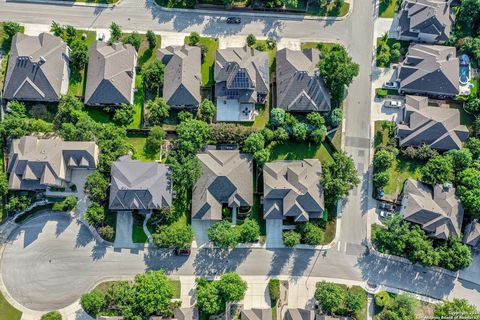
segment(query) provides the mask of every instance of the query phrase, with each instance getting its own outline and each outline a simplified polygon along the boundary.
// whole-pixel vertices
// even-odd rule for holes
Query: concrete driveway
[[[208,235],[208,231],[209,227],[219,221],[206,220],[202,220],[192,219],[192,227],[194,231],[195,235],[195,239],[197,247],[199,247],[208,243],[209,242]]]
[[[133,220],[132,211],[120,211],[122,212],[117,212],[116,231],[114,245],[115,248],[134,248],[134,244],[132,238]]]
[[[283,225],[283,221],[280,219],[267,219],[266,222],[266,236],[267,234],[266,242],[266,246],[269,248],[277,248],[282,247],[284,246],[283,241],[283,233],[282,229]]]

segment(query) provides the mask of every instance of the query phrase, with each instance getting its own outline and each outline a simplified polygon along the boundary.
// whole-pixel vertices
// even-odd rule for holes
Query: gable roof
[[[480,249],[480,223],[478,220],[474,220],[465,227],[464,235],[463,240],[464,243],[469,245],[473,247],[479,247]]]
[[[240,319],[243,320],[273,320],[272,317],[272,310],[273,309],[270,308],[266,309],[256,309],[242,310]]]
[[[47,33],[42,33],[37,36],[29,36],[18,32],[13,38],[12,43],[11,53],[6,74],[3,95],[4,99],[30,100],[41,101],[58,101],[61,95],[66,92],[68,85],[68,64],[69,50],[65,42],[60,38]]]
[[[202,175],[193,187],[192,202],[192,219],[213,220],[222,220],[222,204],[226,204],[230,207],[253,206],[253,160],[251,155],[241,153],[237,150],[209,150],[205,153],[197,154],[202,166]]]
[[[320,184],[322,169],[319,159],[304,159],[306,160],[282,161],[276,161],[265,164],[263,169],[264,185],[264,219],[282,219],[289,216],[293,216],[297,222],[307,221],[311,218],[321,218],[324,210],[324,206],[323,189]]]
[[[143,210],[159,209],[172,204],[172,189],[171,170],[168,166],[155,162],[143,162],[138,160],[123,159],[113,162],[111,169],[111,182],[109,204],[109,209],[114,210],[132,210],[136,209]]]
[[[216,96],[227,96],[232,95],[242,103],[257,103],[257,94],[268,94],[270,81],[269,76],[269,59],[268,54],[246,46],[239,48],[230,48],[217,50],[214,71],[214,78],[216,83],[215,90]]]
[[[401,37],[417,37],[421,34],[425,34],[431,36],[435,42],[443,42],[447,41],[452,29],[454,18],[453,10],[450,7],[450,1],[420,0],[405,0],[402,4],[402,9],[399,16],[399,25],[398,30]]]
[[[129,44],[116,43],[111,45],[101,41],[96,41],[91,44],[87,76],[87,81],[85,93],[85,103],[88,105],[118,105],[122,103],[133,104],[135,74],[135,70],[137,59],[137,54],[134,47]]]
[[[163,96],[167,104],[171,106],[198,106],[201,101],[200,86],[201,88],[201,51],[200,47],[184,45],[185,46],[170,46],[163,49],[158,49],[157,57],[165,66],[163,92]]]
[[[70,171],[75,168],[96,169],[98,162],[99,149],[95,142],[84,142],[64,141],[60,138],[44,139],[39,139],[33,136],[26,136],[19,139],[12,140],[7,170],[9,174],[9,189],[16,190],[32,190],[45,189],[49,186],[59,186],[62,180],[66,180],[70,178]]]
[[[428,97],[412,96],[406,96],[406,101],[404,111],[404,123],[398,125],[397,135],[400,147],[411,146],[416,147],[425,144],[429,144],[432,148],[443,151],[462,148],[462,142],[468,138],[469,132],[466,126],[460,124],[460,113],[458,109],[437,107],[428,106]]]
[[[399,82],[399,89],[404,92],[423,93],[435,95],[440,95],[453,96],[459,94],[459,61],[456,55],[456,49],[453,47],[434,45],[412,44],[409,48],[408,53],[404,61],[399,64],[397,81]]]
[[[277,52],[276,65],[276,89],[277,105],[282,108],[288,111],[298,111],[302,112],[319,111],[323,111],[327,112],[331,109],[330,98],[330,93],[326,88],[323,79],[319,74],[318,65],[320,58],[320,52],[316,49],[307,49],[302,52],[285,48]]]
[[[450,185],[436,185],[433,189],[429,186],[421,182],[408,178],[405,183],[401,209],[400,212],[407,221],[418,224],[434,238],[445,239],[452,235],[456,236],[460,236],[464,210],[463,206],[455,195],[455,189]]]

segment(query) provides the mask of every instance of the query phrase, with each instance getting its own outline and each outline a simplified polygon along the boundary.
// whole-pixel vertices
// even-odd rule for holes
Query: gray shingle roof
[[[459,61],[456,55],[456,49],[453,47],[434,45],[412,44],[409,48],[408,53],[404,61],[399,64],[397,81],[399,82],[400,91],[408,93],[421,93],[435,95],[455,96],[459,94]]]
[[[202,175],[193,187],[192,204],[192,219],[211,220],[222,220],[222,204],[226,204],[230,207],[253,206],[253,163],[252,156],[248,154],[243,154],[236,150],[209,150],[205,153],[197,154],[202,166]]]
[[[304,159],[306,160],[283,161],[276,161],[265,164],[263,169],[264,185],[264,219],[282,219],[289,216],[294,217],[296,221],[300,222],[307,221],[311,218],[321,218],[324,210],[324,204],[323,189],[320,183],[322,172],[321,162],[317,159]]]
[[[49,186],[62,186],[62,182],[70,180],[72,169],[96,169],[98,162],[99,147],[93,142],[76,142],[64,141],[59,138],[45,139],[41,139],[31,136],[27,136],[13,140],[10,151],[7,170],[9,174],[9,189],[16,190],[36,190],[45,189]]]
[[[215,96],[222,97],[232,95],[241,103],[258,103],[258,95],[267,95],[269,91],[269,86],[270,82],[269,75],[269,61],[268,54],[246,46],[242,48],[230,48],[217,50],[214,70],[215,88]]]
[[[462,148],[462,142],[468,138],[469,132],[466,126],[460,124],[460,113],[458,109],[437,107],[432,107],[428,106],[428,98],[417,96],[407,96],[404,111],[404,124],[398,124],[397,136],[401,147],[410,146],[418,147],[423,144],[427,144],[435,149],[443,151]]]
[[[313,310],[297,308],[288,308],[285,314],[285,320],[336,320],[334,319],[341,320],[348,320],[352,318],[341,316],[332,316],[314,313],[316,312]]]
[[[30,36],[18,33],[13,37],[11,53],[6,74],[3,96],[6,99],[41,101],[53,102],[58,101],[61,95],[67,93],[68,89],[69,67],[69,50],[67,46],[60,38],[47,33],[42,33],[37,36]]]
[[[170,46],[166,48],[158,50],[157,57],[165,66],[163,90],[163,97],[169,106],[176,107],[181,107],[186,106],[195,107],[199,105],[201,101],[200,86],[201,88],[201,51],[200,47],[184,45],[185,46]]]
[[[87,75],[87,81],[85,95],[85,103],[88,105],[118,105],[122,103],[132,104],[133,100],[135,80],[135,70],[137,59],[137,54],[134,47],[129,44],[123,44],[117,43],[110,46],[106,43],[101,41],[96,41],[91,45]]]
[[[402,2],[402,9],[399,15],[399,23],[398,30],[401,38],[414,38],[425,41],[432,39],[428,42],[446,42],[450,34],[454,20],[454,16],[453,11],[450,7],[450,1],[420,0],[406,0]]]
[[[478,220],[474,220],[465,227],[464,235],[463,240],[464,243],[469,245],[473,247],[479,247],[480,249],[480,223]]]
[[[243,320],[273,320],[272,317],[272,310],[273,309],[270,308],[266,309],[256,309],[242,310],[240,319]]]
[[[331,110],[330,99],[330,93],[326,88],[323,79],[320,75],[317,67],[320,53],[318,49],[306,49],[304,52],[292,50],[285,48],[277,52],[276,67],[276,88],[277,106],[289,111],[309,112],[312,111],[323,111],[327,112]]]
[[[194,307],[186,307],[184,308],[175,308],[174,311],[174,319],[179,320],[194,320],[198,319],[198,309]]]
[[[450,235],[460,236],[464,210],[463,206],[455,195],[455,189],[450,185],[436,185],[433,189],[429,186],[421,182],[408,178],[405,183],[400,213],[407,221],[418,224],[432,237],[440,239],[447,239]]]
[[[125,159],[113,162],[111,169],[111,181],[109,207],[112,210],[132,210],[136,209],[143,210],[159,209],[167,206],[171,206],[172,202],[172,189],[171,170],[168,166],[155,162],[144,162],[136,160]]]

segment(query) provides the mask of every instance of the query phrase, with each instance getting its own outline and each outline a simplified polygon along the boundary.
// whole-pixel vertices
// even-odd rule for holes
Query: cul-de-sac
[[[480,29],[480,0],[0,0],[0,320],[351,320],[480,319]]]

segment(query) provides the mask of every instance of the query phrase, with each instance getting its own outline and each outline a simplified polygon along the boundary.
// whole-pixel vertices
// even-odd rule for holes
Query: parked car
[[[384,102],[384,106],[387,107],[395,108],[399,108],[403,107],[403,102],[399,100],[387,100]]]
[[[227,24],[240,24],[241,22],[241,18],[239,17],[228,17],[226,20]]]
[[[174,254],[178,256],[178,255],[183,256],[189,256],[191,253],[191,249],[179,249],[177,248],[174,250]]]
[[[100,33],[98,37],[99,42],[100,41],[104,41],[105,37],[105,34],[104,33]]]
[[[386,218],[391,215],[391,212],[389,212],[384,210],[380,210],[380,213],[379,214],[381,218]]]
[[[378,207],[383,210],[390,212],[394,211],[395,209],[394,205],[390,203],[384,202],[379,202],[379,206]]]
[[[383,85],[384,88],[389,89],[398,89],[398,82],[394,81],[393,82],[389,81],[390,82],[385,82]]]

